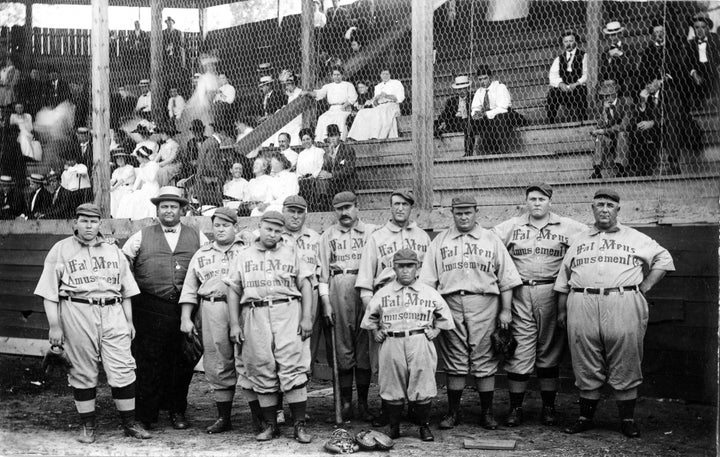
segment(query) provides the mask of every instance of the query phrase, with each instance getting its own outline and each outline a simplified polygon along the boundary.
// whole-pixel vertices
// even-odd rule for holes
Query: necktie
[[[484,113],[488,111],[489,111],[490,107],[489,94],[489,89],[486,89],[485,91],[482,108],[482,112]]]
[[[175,233],[177,230],[178,229],[174,227],[170,228],[166,228],[168,227],[164,228],[164,232],[167,233]]]

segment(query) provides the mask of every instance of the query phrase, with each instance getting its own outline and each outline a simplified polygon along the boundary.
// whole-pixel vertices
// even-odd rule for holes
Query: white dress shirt
[[[181,95],[177,95],[177,96],[169,98],[168,103],[168,113],[170,118],[174,118],[178,119],[180,118],[185,107],[185,100]]]
[[[549,80],[550,86],[557,88],[563,82],[559,72],[559,57],[555,57],[549,73]],[[585,53],[582,62],[582,74],[576,83],[583,86],[587,81],[587,53]],[[574,60],[577,49],[576,49],[566,54],[566,59],[568,63],[567,71],[571,69],[572,61]]]
[[[151,112],[151,93],[149,90],[147,93],[140,96],[137,101],[135,109],[136,112]]]
[[[479,88],[474,95],[471,105],[471,113],[474,114],[482,111],[486,89],[489,95],[489,110],[485,113],[488,119],[493,119],[497,114],[506,113],[511,106],[511,96],[506,86],[498,81],[492,81],[487,89]]]
[[[140,248],[142,240],[142,229],[129,237],[122,249],[123,252],[130,261],[134,260]],[[171,250],[174,251],[178,244],[181,229],[181,225],[179,224],[174,227],[167,227],[163,226],[165,238]],[[202,231],[198,231],[199,235],[199,241],[201,247],[209,241]],[[166,231],[168,229],[175,230],[172,232]]]

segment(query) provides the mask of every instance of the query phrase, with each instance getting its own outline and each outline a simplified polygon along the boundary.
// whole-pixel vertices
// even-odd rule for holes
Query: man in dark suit
[[[6,175],[2,175],[0,178],[0,219],[5,220],[12,220],[26,212],[26,205],[22,193],[16,186],[14,179],[10,176]]]
[[[48,71],[49,75],[49,80],[46,87],[46,96],[45,105],[53,108],[65,101],[70,100],[70,91],[68,83],[59,77],[61,76],[55,67],[51,67]]]
[[[284,92],[276,85],[272,76],[265,75],[260,78],[259,85],[262,97],[259,111],[261,114],[258,120],[258,124],[263,122],[277,111],[287,104],[287,97]]]
[[[595,153],[593,157],[593,173],[589,179],[601,179],[603,166],[614,165],[616,177],[628,177],[628,159],[630,134],[633,127],[633,104],[631,98],[619,96],[616,82],[612,80],[602,81],[598,94],[602,99],[602,103],[598,107],[596,114],[597,126],[591,133],[595,138]]]
[[[135,61],[134,64],[141,66],[147,65],[149,61],[149,57],[150,41],[148,32],[141,30],[140,25],[140,21],[134,21],[134,30],[127,35],[126,40],[126,55]]]
[[[635,86],[637,57],[633,51],[622,40],[625,29],[620,22],[613,21],[608,23],[602,31],[608,42],[609,47],[603,51],[600,60],[600,69],[598,79],[600,81],[613,80],[617,82],[618,92],[620,96],[630,96],[635,93]]]
[[[86,127],[78,127],[76,130],[76,147],[75,154],[77,158],[77,163],[81,163],[85,165],[90,172],[90,178],[92,178],[93,156],[92,140],[90,130]]]
[[[50,205],[46,213],[37,216],[40,219],[69,219],[73,216],[75,209],[71,195],[67,190],[60,185],[60,176],[51,169],[46,178],[46,183],[45,188],[51,196]]]
[[[205,205],[222,206],[222,186],[224,182],[224,172],[227,168],[223,164],[220,148],[222,142],[222,138],[220,134],[216,129],[215,125],[211,123],[206,126],[205,131],[206,140],[199,146],[198,153],[196,177],[194,191],[195,197],[199,200],[201,205]]]
[[[339,127],[335,124],[329,124],[327,127],[327,140],[329,145],[324,156],[324,161],[322,170],[319,175],[320,180],[324,179],[328,181],[328,185],[323,195],[325,199],[322,203],[322,211],[331,211],[331,200],[334,195],[340,192],[347,191],[355,192],[358,184],[358,179],[356,169],[356,154],[352,148],[340,140],[341,134]]]
[[[435,122],[434,127],[434,135],[439,138],[442,134],[454,132],[461,132],[465,134],[465,151],[466,155],[471,155],[473,147],[473,142],[468,140],[468,134],[472,125],[471,114],[471,102],[470,89],[471,85],[470,78],[466,75],[462,75],[456,77],[452,87],[456,93],[447,100],[443,111]]]
[[[51,209],[53,197],[49,191],[45,189],[45,175],[33,173],[28,178],[28,184],[30,192],[28,196],[27,206],[28,210],[27,215],[29,219],[36,219],[48,212]]]
[[[713,27],[713,23],[706,13],[699,13],[692,17],[692,26],[696,36],[688,44],[688,58],[689,72],[693,82],[693,91],[697,102],[701,102],[704,98],[716,96],[720,87],[718,68],[720,64],[720,37],[715,33],[709,32]]]
[[[646,85],[640,93],[636,113],[636,122],[632,148],[634,157],[632,161],[633,171],[636,176],[647,176],[652,175],[657,166],[661,148],[662,130],[662,124],[664,120],[661,96],[661,90],[663,83],[661,79],[655,79]]]
[[[570,112],[571,117],[581,121],[585,119],[587,114],[587,92],[586,83],[588,78],[587,69],[587,55],[576,46],[580,38],[574,31],[568,30],[561,35],[561,42],[563,46],[563,52],[554,60],[549,73],[550,88],[547,96],[546,107],[547,119],[549,123],[554,123],[560,106],[565,106],[566,110]]]

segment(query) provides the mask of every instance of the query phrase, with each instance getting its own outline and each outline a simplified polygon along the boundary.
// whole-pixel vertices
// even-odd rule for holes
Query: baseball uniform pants
[[[615,390],[622,391],[635,388],[641,384],[642,380],[641,364],[643,355],[643,341],[647,326],[649,314],[646,300],[640,292],[630,291],[611,292],[607,295],[570,292],[567,304],[567,320],[569,344],[571,352],[573,369],[576,379],[576,385],[580,390],[589,391],[600,389],[606,382]]]
[[[98,363],[102,362],[110,387],[123,387],[135,382],[135,361],[131,352],[131,335],[123,309],[120,304],[105,306],[92,305],[63,300],[61,306],[60,316],[65,339],[65,351],[73,365],[68,374],[68,382],[75,389],[89,389],[97,386],[99,371]]]
[[[557,328],[557,294],[553,289],[554,284],[533,285],[514,288],[512,307],[512,333],[518,343],[513,357],[505,361],[505,370],[517,374],[530,374],[536,366],[542,368],[555,367],[559,365],[567,334]]]
[[[207,381],[213,389],[216,401],[231,401],[237,381],[235,366],[235,344],[229,339],[229,315],[228,306],[225,301],[214,301],[202,300],[201,306],[202,322],[202,337],[204,350],[203,355],[203,365]]]
[[[329,286],[329,299],[335,313],[335,324],[334,328],[336,339],[336,347],[338,366],[339,370],[344,371],[356,368],[366,370],[370,370],[369,341],[369,332],[360,327],[364,312],[364,308],[358,290],[354,287],[357,275],[341,274],[330,277]],[[332,353],[328,353],[328,359],[332,359]]]
[[[498,360],[492,351],[491,336],[496,327],[496,319],[499,311],[499,295],[462,294],[451,294],[443,296],[446,301],[454,319],[455,329],[441,332],[438,343],[441,366],[448,375],[464,375],[471,374],[475,377],[487,377],[495,374],[498,366]]]
[[[380,387],[380,396],[383,400],[393,402],[401,401],[420,402],[433,398],[437,395],[435,372],[437,364],[437,354],[433,343],[427,339],[424,333],[403,337],[387,337],[381,345],[379,351],[379,374],[378,383]]]

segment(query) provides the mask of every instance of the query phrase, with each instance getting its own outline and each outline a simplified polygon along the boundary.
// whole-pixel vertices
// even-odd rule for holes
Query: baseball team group
[[[366,421],[384,429],[390,438],[398,438],[405,403],[423,441],[435,440],[430,426],[431,402],[437,395],[436,370],[446,373],[448,411],[437,426],[448,430],[462,422],[461,399],[467,383],[473,381],[482,407],[478,424],[491,431],[499,427],[493,409],[496,373],[501,366],[509,379],[509,410],[504,422],[510,428],[524,423],[523,401],[531,373],[537,375],[542,401],[541,424],[558,425],[555,405],[563,347],[569,346],[579,401],[580,416],[563,431],[576,434],[591,428],[603,385],[610,386],[617,402],[621,433],[632,438],[641,434],[633,415],[642,373],[643,341],[648,322],[647,294],[674,266],[670,253],[647,235],[618,222],[621,197],[614,189],[598,189],[589,205],[595,221],[589,226],[551,211],[553,188],[545,183],[532,183],[525,190],[526,212],[487,229],[479,225],[478,201],[470,194],[452,198],[452,224],[433,238],[411,218],[415,201],[411,191],[395,190],[390,197],[390,219],[380,227],[361,221],[356,195],[342,191],[331,199],[337,221],[320,234],[306,226],[307,202],[297,194],[286,198],[282,212],[266,211],[256,227],[240,228],[235,210],[219,207],[212,216],[212,241],[180,219],[188,202],[179,188],[165,187],[151,200],[157,207],[157,222],[132,235],[121,248],[100,233],[101,210],[89,203],[77,206],[74,235],[57,242],[48,253],[35,293],[42,297],[49,324],[49,343],[63,349],[72,364],[68,376],[82,425],[79,440],[87,444],[96,440],[96,391],[101,363],[126,436],[148,439],[162,409],[167,411],[173,428],[188,429],[187,396],[194,366],[183,355],[187,340],[202,339],[203,367],[217,407],[217,419],[205,429],[210,434],[230,431],[233,399],[239,389],[247,400],[258,442],[274,439],[285,421],[283,402],[289,405],[295,440],[307,444],[314,438],[306,428],[307,384],[323,332],[336,383],[342,419]],[[493,349],[493,333],[509,331],[517,345],[513,353],[502,355]],[[368,407],[368,393],[373,373],[377,375],[382,408],[374,415]]]

